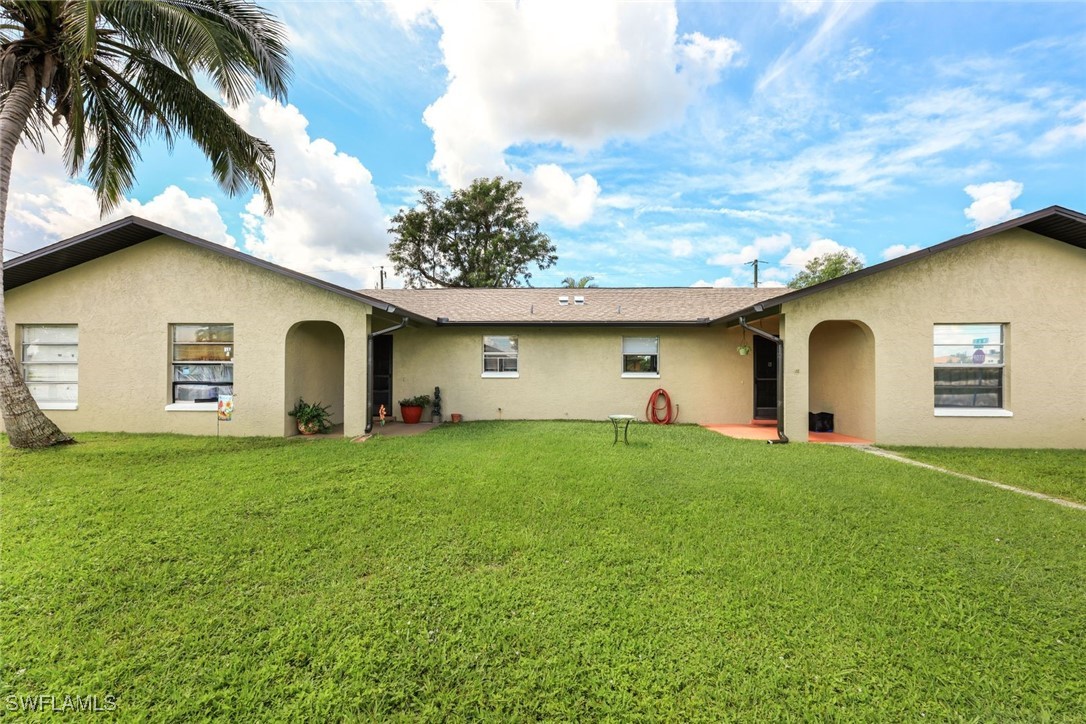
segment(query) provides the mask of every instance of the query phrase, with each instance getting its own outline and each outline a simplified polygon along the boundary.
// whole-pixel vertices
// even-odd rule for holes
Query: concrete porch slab
[[[763,424],[704,424],[702,427],[726,436],[738,439],[759,440],[767,441],[777,439],[776,427]],[[838,433],[808,432],[808,442],[826,444],[849,445],[870,445],[871,441]]]

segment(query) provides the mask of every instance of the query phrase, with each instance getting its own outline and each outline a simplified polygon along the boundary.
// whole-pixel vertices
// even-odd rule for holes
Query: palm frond
[[[214,177],[226,192],[235,195],[249,188],[259,188],[270,213],[272,206],[270,188],[275,169],[274,152],[267,143],[245,132],[218,102],[198,90],[194,77],[206,73],[227,102],[235,105],[251,97],[260,84],[275,98],[284,99],[290,72],[284,27],[262,8],[245,0],[0,0],[0,104],[5,91],[25,82],[35,96],[35,106],[19,136],[40,147],[43,135],[62,123],[65,162],[72,176],[86,171],[103,210],[111,209],[134,184],[134,168],[139,156],[139,142],[152,133],[161,136],[172,147],[176,134],[187,134],[210,160]]]
[[[210,98],[164,63],[148,55],[132,56],[126,75],[149,103],[158,108],[167,123],[188,135],[212,162],[212,171],[219,185],[229,194],[236,195],[250,187],[257,187],[264,197],[267,210],[272,210],[270,187],[275,171],[274,152],[269,144],[247,133],[220,104]]]
[[[102,15],[124,35],[126,44],[148,52],[153,51],[184,75],[190,75],[195,70],[206,72],[229,103],[235,105],[250,97],[258,81],[275,97],[284,97],[289,71],[284,34],[280,26],[258,7],[250,3],[227,2],[219,0],[112,0],[103,4]]]
[[[99,82],[95,74],[89,74],[85,89],[86,121],[94,135],[95,143],[87,164],[88,179],[96,192],[102,212],[106,213],[115,207],[134,183],[134,166],[140,155],[138,147],[139,134],[127,112],[126,105],[116,86],[107,82]]]

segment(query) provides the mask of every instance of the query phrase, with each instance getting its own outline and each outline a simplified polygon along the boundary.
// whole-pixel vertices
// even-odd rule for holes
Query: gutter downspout
[[[374,388],[374,381],[373,366],[374,362],[373,341],[374,337],[385,335],[406,327],[409,321],[408,317],[404,316],[400,324],[367,334],[367,382],[365,407],[367,421],[364,430],[364,434],[369,434],[372,430],[373,424],[372,403]]]
[[[777,385],[777,428],[778,440],[769,440],[769,444],[787,444],[789,440],[784,432],[784,385],[783,360],[784,342],[782,338],[768,333],[763,330],[750,326],[744,317],[739,317],[738,322],[740,326],[753,334],[771,341],[776,345]]]

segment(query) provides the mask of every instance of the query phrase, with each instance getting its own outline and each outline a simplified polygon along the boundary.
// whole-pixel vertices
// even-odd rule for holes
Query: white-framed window
[[[518,336],[483,336],[483,358],[482,377],[519,377],[518,355],[519,351]]]
[[[622,337],[622,377],[646,377],[655,378],[659,377],[659,337]]]
[[[203,403],[214,407],[219,394],[233,394],[234,329],[232,324],[216,323],[201,324],[171,324],[171,400],[173,404],[190,405]]]
[[[963,416],[1004,412],[1005,325],[997,323],[980,324],[935,324],[933,339],[934,389],[934,405],[937,416]]]
[[[23,375],[32,396],[41,408],[54,410],[76,409],[78,401],[78,326],[73,324],[21,325],[21,361]]]

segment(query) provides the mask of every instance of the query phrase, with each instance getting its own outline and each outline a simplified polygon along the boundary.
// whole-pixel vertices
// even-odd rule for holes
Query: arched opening
[[[853,320],[833,320],[821,322],[811,332],[809,338],[809,411],[833,413],[834,432],[868,440],[875,440],[875,368],[874,335],[866,324]]]
[[[287,332],[285,343],[285,411],[293,407],[299,398],[311,403],[319,402],[330,407],[331,420],[334,425],[341,426],[344,420],[344,334],[338,325],[326,321],[305,321],[294,324]],[[284,430],[286,435],[298,434],[295,421],[287,415]]]

